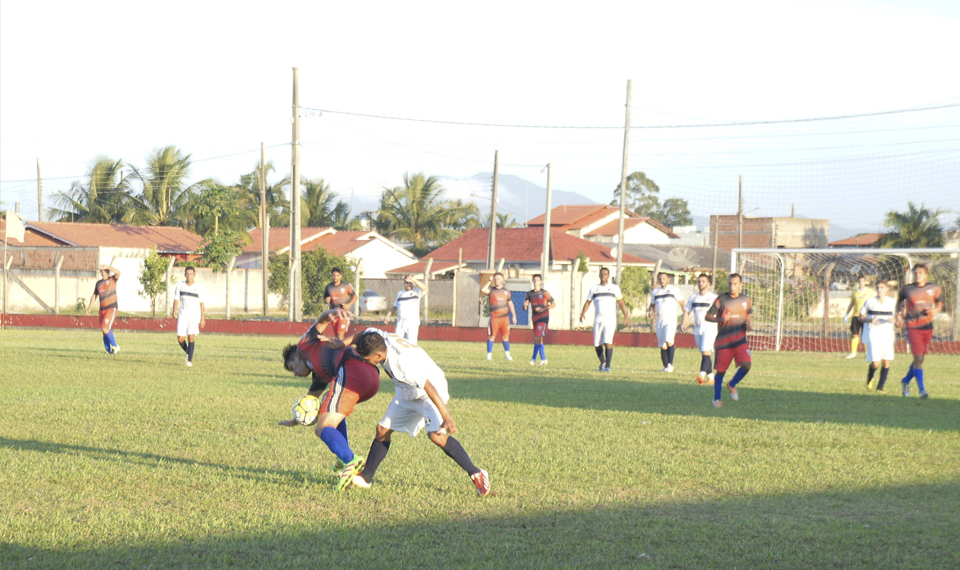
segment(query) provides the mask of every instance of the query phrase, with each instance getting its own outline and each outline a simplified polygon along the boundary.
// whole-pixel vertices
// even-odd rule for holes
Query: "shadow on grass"
[[[162,541],[131,541],[120,544],[42,549],[7,543],[0,545],[0,565],[7,568],[127,569],[132,568],[441,568],[499,569],[584,568],[758,568],[931,569],[960,567],[960,552],[956,546],[960,484],[910,486],[809,495],[722,498],[694,503],[610,506],[571,510],[533,509],[496,514],[498,497],[488,497],[474,509],[461,505],[440,519],[397,522],[383,508],[397,490],[378,488],[337,498],[363,514],[362,520],[352,523],[320,517],[296,526],[277,526],[266,516],[258,533],[213,527],[206,538]]]
[[[740,402],[731,402],[728,389],[723,389],[723,409],[712,408],[713,387],[687,383],[655,382],[557,378],[532,378],[528,376],[488,379],[448,377],[454,398],[516,403],[554,407],[677,415],[749,419],[762,421],[827,422],[950,432],[960,430],[960,400],[937,400],[935,391],[930,399],[920,400],[913,385],[914,398],[903,398],[899,392],[899,380],[888,382],[887,393],[865,392],[860,394],[825,393],[750,387],[749,375],[740,386]]]

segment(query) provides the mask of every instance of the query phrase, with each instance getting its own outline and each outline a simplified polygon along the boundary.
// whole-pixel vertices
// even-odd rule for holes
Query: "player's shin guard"
[[[596,346],[595,349],[596,353],[601,365],[605,365],[604,354],[604,349],[603,345],[599,345],[601,346]]]
[[[469,474],[479,473],[479,469],[473,464],[468,455],[458,440],[448,435],[446,444],[442,448],[445,454],[452,458],[455,462]]]
[[[542,361],[546,361],[547,359],[546,355],[545,354],[545,348],[544,344],[540,344],[539,347],[539,352],[541,360]]]
[[[193,362],[192,361],[194,355],[195,347],[195,342],[189,342],[188,345],[187,356],[189,361]]]
[[[716,401],[721,400],[722,391],[723,383],[723,377],[726,372],[717,372],[715,376],[714,389],[715,394],[714,399]]]
[[[708,355],[702,355],[701,362],[701,366],[700,371],[706,375],[710,373],[712,365],[711,361],[711,357]]]
[[[748,362],[740,366],[729,384],[734,387],[745,377],[750,370],[752,364]]]
[[[888,376],[889,368],[883,367],[885,368],[881,368],[879,382],[877,386],[877,390],[879,391],[884,389],[884,386]]]
[[[504,350],[506,353],[510,353],[510,342],[508,341],[503,341],[502,343]]]
[[[345,464],[353,460],[355,456],[344,437],[337,429],[330,427],[325,427],[320,434],[320,438],[335,455]]]
[[[672,365],[674,361],[675,351],[675,345],[672,345],[667,348],[667,353],[668,365]]]
[[[914,369],[914,376],[917,382],[918,388],[921,393],[925,392],[924,380],[923,375],[923,369]]]
[[[367,483],[371,483],[380,464],[385,458],[388,453],[390,445],[390,441],[381,441],[374,439],[371,445],[361,476]]]
[[[906,384],[910,382],[915,376],[916,371],[913,367],[912,365],[911,365],[906,376],[900,381],[905,384]]]
[[[605,355],[606,367],[609,368],[610,366],[612,361],[613,347],[605,347],[604,353]]]
[[[108,334],[104,334],[102,339],[106,352],[111,352],[111,347]]]

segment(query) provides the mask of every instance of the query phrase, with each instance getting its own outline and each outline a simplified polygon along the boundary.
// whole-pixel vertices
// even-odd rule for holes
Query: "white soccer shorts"
[[[677,325],[676,321],[663,323],[658,321],[655,326],[658,345],[658,347],[663,348],[666,343],[674,344]]]
[[[714,351],[714,347],[717,334],[717,329],[714,327],[705,331],[701,331],[699,328],[695,328],[694,331],[695,343],[698,349],[701,353]]]
[[[894,360],[895,351],[893,339],[888,339],[887,342],[880,340],[866,344],[866,362],[877,362],[882,360],[886,360],[890,361]]]
[[[604,320],[599,319],[595,320],[593,332],[594,332],[594,346],[599,346],[603,344],[612,344],[617,324],[616,317]]]
[[[395,334],[403,338],[413,344],[417,344],[418,338],[418,331],[420,324],[419,320],[400,319],[397,322]]]
[[[197,335],[201,332],[199,328],[200,316],[199,315],[182,315],[178,318],[177,327],[177,336],[182,337],[190,335]]]
[[[387,429],[408,433],[414,438],[424,426],[428,433],[438,431],[443,421],[438,409],[428,397],[415,400],[401,400],[395,397],[389,405],[379,425]]]

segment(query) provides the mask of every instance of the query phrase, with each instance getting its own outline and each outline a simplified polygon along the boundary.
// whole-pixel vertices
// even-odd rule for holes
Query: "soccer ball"
[[[306,395],[297,399],[292,407],[293,417],[295,421],[302,425],[308,426],[316,423],[318,418],[320,403],[319,399],[311,395]]]

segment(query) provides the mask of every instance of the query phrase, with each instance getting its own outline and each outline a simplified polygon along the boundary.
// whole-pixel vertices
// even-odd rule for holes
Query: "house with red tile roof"
[[[568,234],[598,243],[617,244],[619,229],[619,207],[599,204],[589,205],[559,206],[551,210],[550,224],[552,228],[559,229]],[[624,225],[624,244],[668,244],[679,236],[658,222],[650,218],[640,216],[626,209]],[[546,213],[529,220],[526,226],[543,228],[546,222]]]
[[[881,247],[881,242],[887,234],[883,233],[864,233],[848,238],[831,242],[826,245],[833,248],[876,248]]]
[[[301,254],[322,248],[336,255],[343,256],[355,263],[362,259],[361,273],[364,278],[383,278],[387,270],[416,261],[416,257],[407,250],[376,232],[370,231],[341,231],[331,228],[301,228]],[[237,259],[237,268],[260,268],[262,264],[261,229],[257,228],[249,232],[252,242],[243,248],[243,252]],[[268,236],[271,255],[286,255],[290,248],[290,228],[270,228]]]

